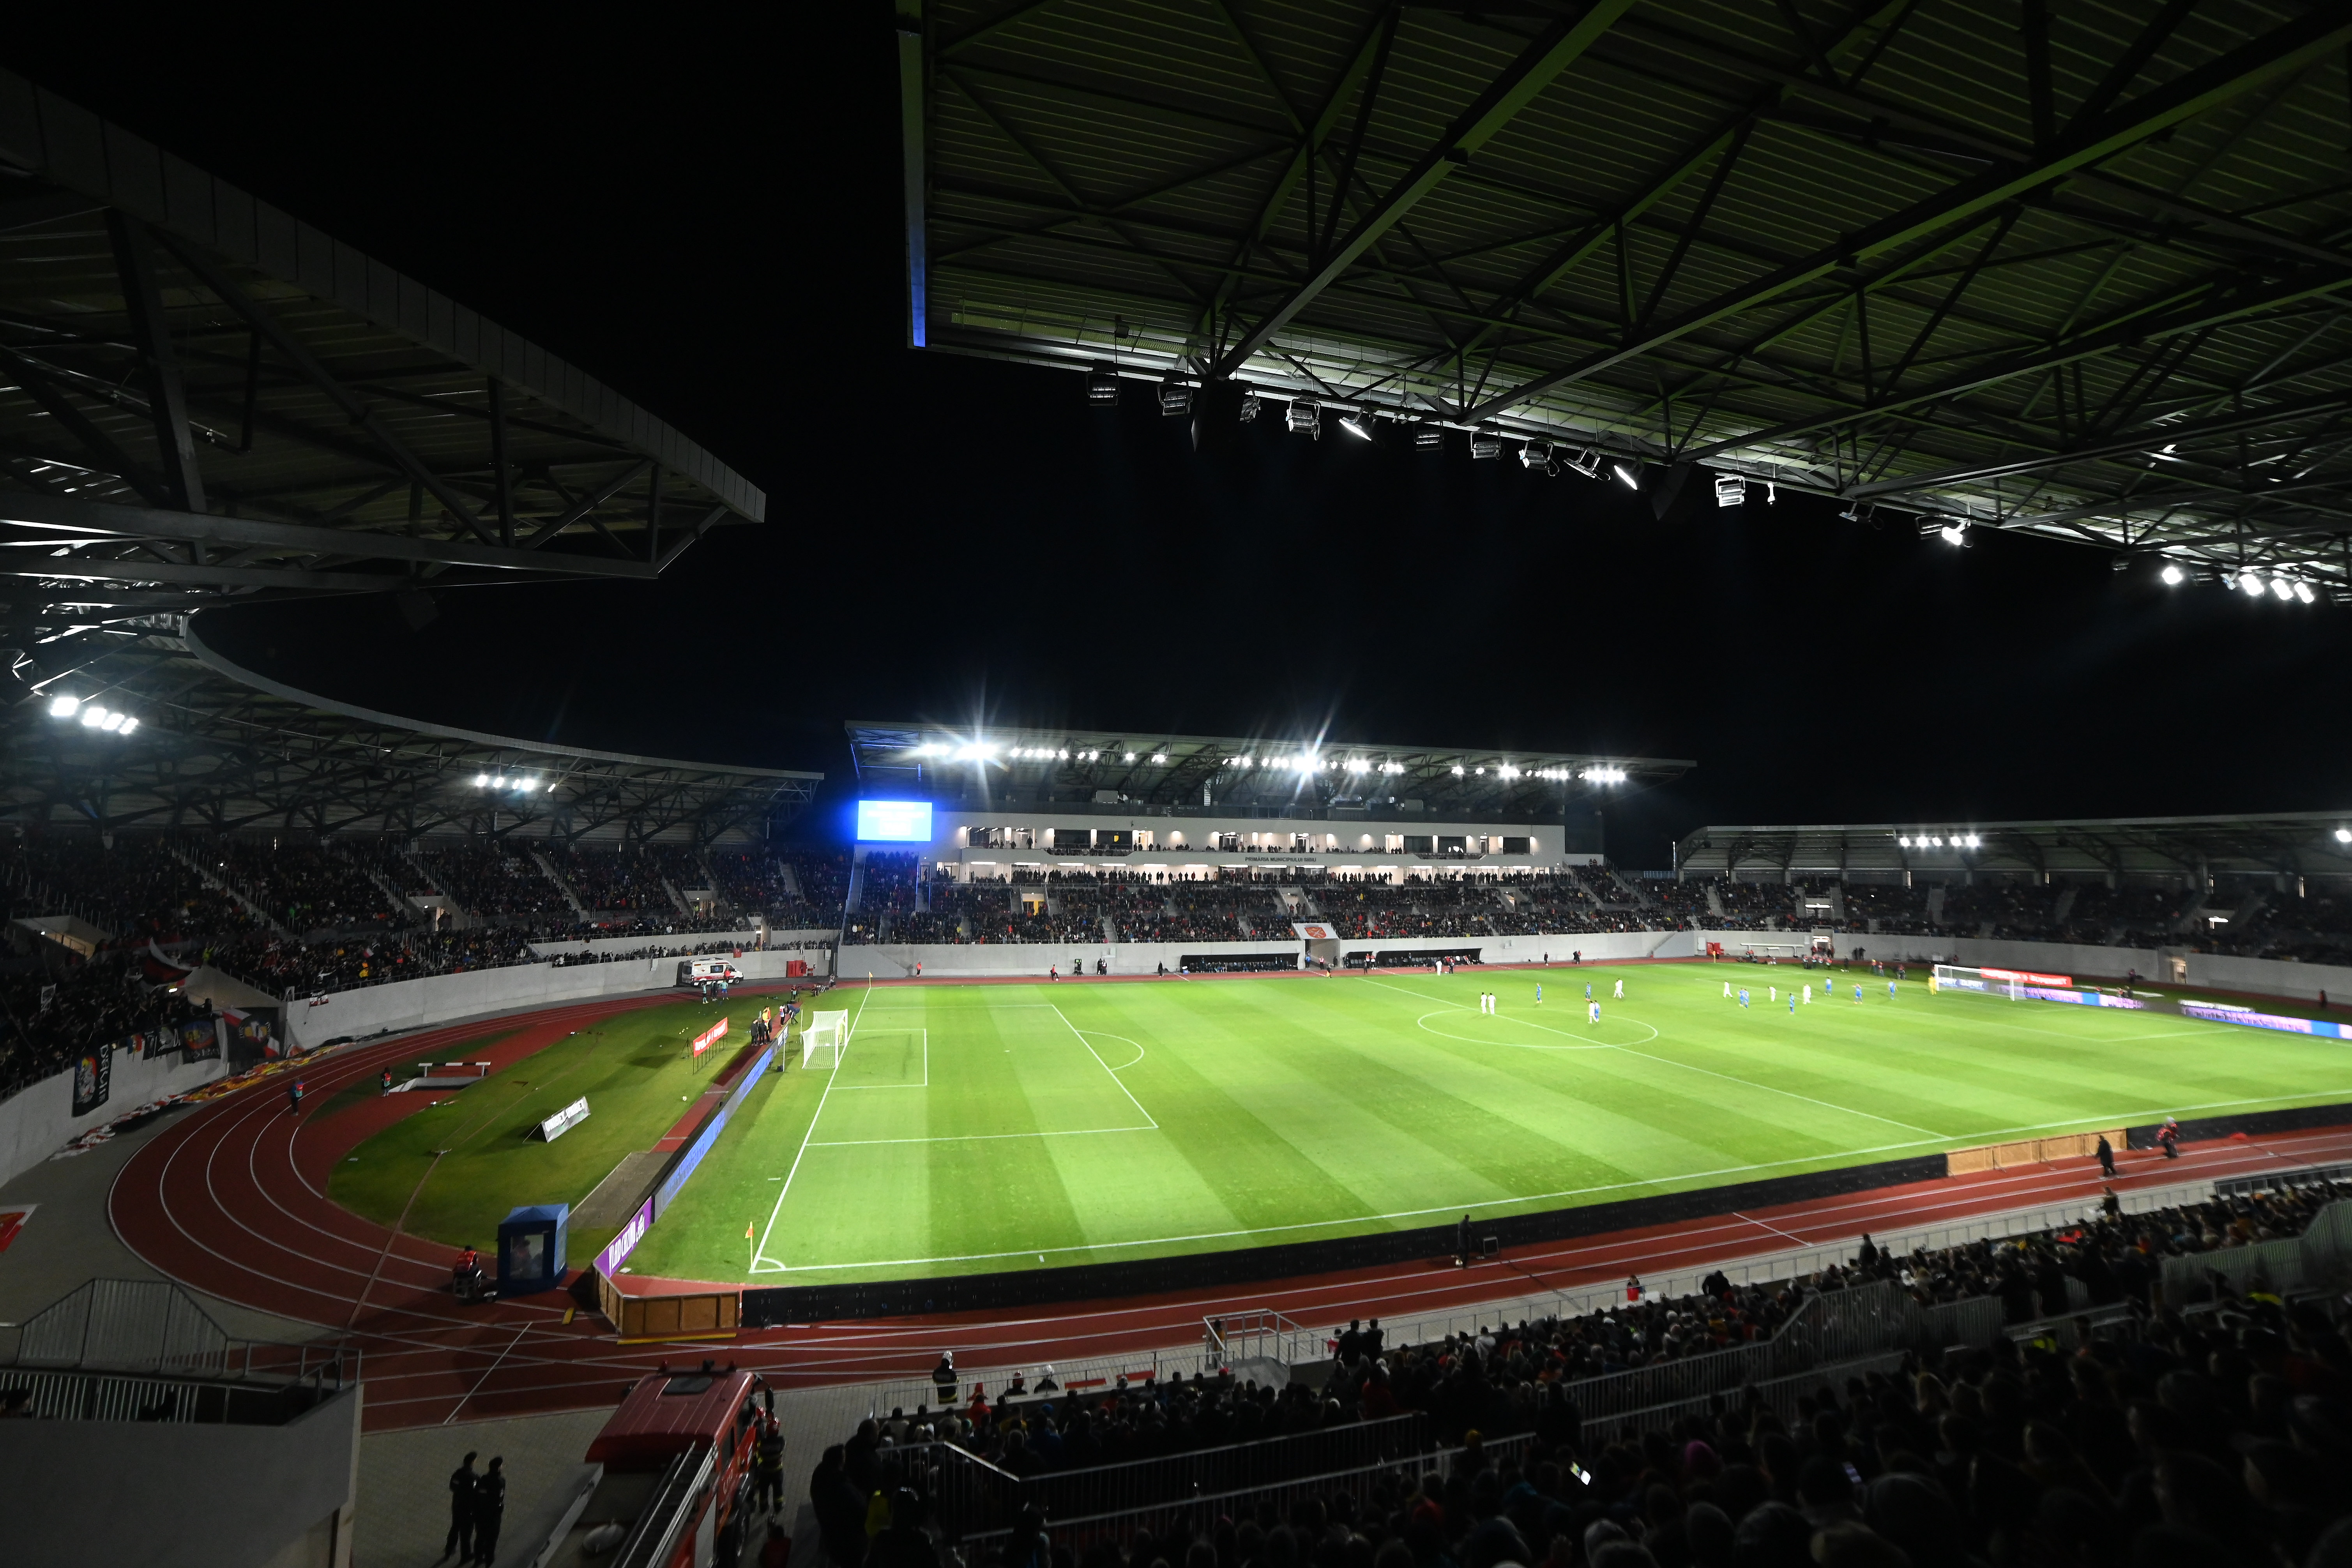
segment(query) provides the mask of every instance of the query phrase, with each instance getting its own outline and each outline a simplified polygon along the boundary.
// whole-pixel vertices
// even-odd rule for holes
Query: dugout
[[[1289,951],[1255,953],[1187,954],[1180,956],[1179,965],[1192,974],[1279,971],[1297,971],[1300,967],[1299,956]]]

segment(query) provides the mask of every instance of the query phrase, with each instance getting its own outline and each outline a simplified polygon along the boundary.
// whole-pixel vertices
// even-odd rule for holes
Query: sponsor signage
[[[2071,988],[2074,983],[2072,977],[1987,967],[1979,971],[1988,979],[2007,983],[2059,988]]]
[[[588,1117],[590,1113],[588,1100],[583,1096],[541,1122],[541,1130],[543,1140],[551,1142]]]
[[[698,1057],[725,1037],[729,1030],[729,1020],[722,1017],[714,1026],[695,1038],[692,1043],[692,1055]]]

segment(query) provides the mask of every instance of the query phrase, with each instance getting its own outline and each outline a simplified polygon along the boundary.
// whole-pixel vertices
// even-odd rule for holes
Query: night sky
[[[2289,606],[2114,571],[2104,551],[1979,535],[1958,551],[1896,517],[1874,529],[1804,497],[1721,511],[1698,478],[1663,520],[1623,487],[1471,461],[1458,434],[1442,457],[1226,419],[1163,420],[1141,382],[1114,413],[1087,406],[1080,376],[908,350],[903,345],[895,67],[887,6],[819,6],[791,34],[668,25],[487,27],[425,17],[346,40],[289,26],[257,36],[197,17],[138,42],[55,16],[11,37],[5,63],[455,296],[627,392],[768,491],[769,522],[710,537],[655,585],[483,589],[446,594],[436,622],[413,633],[387,601],[331,600],[207,616],[206,636],[264,673],[366,706],[474,728],[632,752],[820,768],[846,783],[844,717],[899,717],[1662,755],[1697,760],[1684,781],[1613,805],[1608,847],[1622,864],[1664,866],[1671,838],[1706,823],[1961,821],[2343,808],[2352,610]]]

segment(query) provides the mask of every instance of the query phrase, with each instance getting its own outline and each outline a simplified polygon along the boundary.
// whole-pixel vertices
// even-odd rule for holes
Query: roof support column
[[[207,508],[188,419],[184,382],[163,308],[155,272],[152,243],[143,225],[117,209],[109,209],[108,220],[128,314],[138,350],[168,501],[173,508],[202,515]]]

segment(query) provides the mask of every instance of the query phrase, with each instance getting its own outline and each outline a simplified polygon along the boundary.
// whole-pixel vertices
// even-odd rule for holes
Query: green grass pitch
[[[2352,1100],[2352,1050],[2343,1042],[2150,1014],[1941,994],[1840,970],[1840,997],[1787,1007],[1788,986],[1824,977],[1799,967],[1691,963],[1469,973],[839,988],[824,1000],[855,1020],[839,1069],[770,1073],[753,1089],[686,1190],[630,1260],[636,1272],[776,1285],[983,1271],[1230,1249],[1597,1202],[2032,1136],[2234,1109]],[[513,1204],[580,1200],[627,1151],[648,1148],[722,1059],[685,1060],[678,1044],[717,1011],[688,1003],[615,1017],[368,1141],[331,1189],[354,1209],[445,1240],[481,1239]],[[523,1137],[531,1123],[583,1092],[593,1117],[551,1145]],[[583,1262],[606,1237],[574,1232],[572,1257]],[[764,998],[730,1005],[740,1031]],[[1747,1009],[1721,995],[1726,982],[1751,992]],[[1586,1018],[1587,982],[1602,1003],[1598,1025]]]

